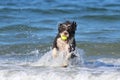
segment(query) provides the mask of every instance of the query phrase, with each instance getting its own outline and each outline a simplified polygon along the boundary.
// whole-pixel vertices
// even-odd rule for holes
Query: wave
[[[88,63],[79,64],[80,62],[75,65],[70,65],[69,67],[65,68],[58,66],[56,66],[56,61],[58,65],[59,63],[57,62],[61,62],[62,61],[60,57],[57,61],[56,60],[52,62],[51,60],[51,51],[46,52],[41,58],[36,58],[39,60],[33,62],[29,61],[26,62],[22,60],[20,63],[16,57],[19,55],[15,56],[12,56],[10,59],[9,58],[7,62],[3,61],[0,58],[0,79],[3,80],[9,79],[12,80],[30,80],[28,79],[34,80],[38,80],[36,79],[43,80],[54,80],[52,79],[61,80],[94,80],[100,80],[104,78],[104,80],[119,80],[120,78],[120,59],[118,58],[119,59],[104,58],[104,59],[102,58],[92,61],[92,65],[90,62],[90,60],[88,60]],[[32,54],[39,54],[38,50],[33,52],[30,53]],[[78,53],[82,54],[81,50],[78,50]],[[55,66],[51,66],[51,65],[49,65],[53,63],[54,65]],[[29,56],[28,58],[33,58]],[[15,58],[13,59],[12,57],[13,57]],[[13,62],[10,61],[12,60]],[[83,57],[82,55],[81,57]],[[115,65],[114,63],[115,61]],[[35,57],[34,58],[35,60]],[[77,66],[78,65],[80,66]],[[112,65],[114,66],[111,66]]]
[[[4,15],[5,16],[0,16],[0,19],[4,20],[7,19],[19,19],[17,18],[21,19],[25,19],[24,18],[16,16]]]
[[[118,71],[105,71],[107,70],[103,71],[102,70],[100,71],[94,71],[94,69],[92,73],[92,70],[90,73],[88,69],[88,72],[86,68],[86,71],[85,69],[81,70],[83,68],[77,69],[78,71],[71,69],[55,69],[57,68],[53,69],[52,67],[51,71],[49,68],[45,68],[46,70],[41,69],[37,68],[36,70],[28,68],[27,70],[10,70],[12,71],[8,70],[1,70],[0,73],[0,79],[3,80],[9,79],[10,80],[55,80],[53,79],[58,80],[62,80],[60,79],[65,80],[100,80],[104,78],[104,80],[119,80],[120,78],[120,72]]]
[[[90,11],[97,12],[99,11],[100,12],[104,12],[108,10],[109,9],[107,9],[103,7],[87,7],[82,10]]]
[[[119,7],[120,6],[119,1],[118,3],[113,3],[103,5],[106,7]]]
[[[43,53],[39,55],[42,55],[43,54],[49,50],[50,50],[51,46],[50,48],[51,44],[50,43],[46,44],[48,43],[45,44],[44,42],[44,46],[41,40],[40,42],[38,39],[38,42],[34,43],[30,41],[29,42],[27,38],[27,41],[22,42],[18,41],[14,42],[9,41],[8,45],[6,41],[4,45],[0,45],[0,57],[1,55],[5,55],[5,56],[9,54],[10,55],[18,55],[19,57],[19,54],[24,55],[30,56],[26,54],[31,54],[31,52],[33,52],[37,50],[40,52],[38,53]]]
[[[106,21],[111,20],[120,20],[120,16],[119,18],[120,15],[84,15],[86,16],[82,16],[82,18],[87,19],[93,19],[97,20],[95,19],[100,20],[108,20]]]
[[[102,62],[106,64],[111,64],[115,66],[113,67],[120,67],[120,58],[115,58],[117,59],[113,58],[109,59],[110,58],[101,58],[96,60],[96,61]]]
[[[18,32],[25,31],[32,31],[30,32],[34,31],[33,32],[45,30],[54,30],[52,28],[40,27],[34,27],[22,24],[19,24],[15,25],[5,26],[0,28],[0,32],[2,32],[7,31],[5,32],[9,31],[13,31],[14,33],[14,31]]]
[[[50,14],[48,15],[53,14],[55,14],[58,13],[56,14],[61,13],[70,13],[71,11],[68,9],[64,10],[66,9],[60,9],[52,8],[54,9],[50,8],[48,9],[44,9],[40,8],[42,9],[38,8],[31,8],[27,7],[29,8],[26,7],[24,8],[1,8],[0,11],[3,12],[18,12],[18,11],[22,12],[26,11],[25,12],[37,13],[42,14],[46,15],[44,14]],[[77,12],[78,11],[72,10],[72,12]]]
[[[81,6],[71,5],[73,6],[69,5],[59,5],[57,6],[45,8],[35,7],[4,7],[0,8],[0,10],[2,13],[6,12],[10,12],[8,13],[12,14],[12,12],[21,12],[23,15],[24,12],[29,13],[34,13],[46,15],[51,15],[55,14],[53,15],[62,14],[79,14],[79,12],[82,13],[86,13],[84,14],[92,12],[93,13],[97,13],[95,14],[100,13],[108,13],[109,15],[108,11],[111,11],[113,13],[118,13],[119,15],[120,10],[118,9],[111,8],[101,7],[97,6],[99,7],[96,7],[92,6],[94,7],[88,6]]]

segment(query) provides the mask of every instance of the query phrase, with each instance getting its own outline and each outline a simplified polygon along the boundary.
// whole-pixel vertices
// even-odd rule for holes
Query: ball
[[[63,35],[61,35],[61,39],[65,41],[66,39],[67,41],[67,36]]]

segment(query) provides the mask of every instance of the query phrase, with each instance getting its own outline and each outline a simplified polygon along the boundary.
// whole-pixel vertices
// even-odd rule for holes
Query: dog
[[[55,58],[58,56],[58,52],[57,54],[58,51],[63,52],[63,54],[65,57],[65,62],[62,62],[64,63],[60,66],[67,67],[68,66],[68,62],[70,58],[73,59],[71,58],[78,57],[73,53],[71,53],[75,50],[76,44],[75,37],[75,33],[77,26],[76,22],[72,21],[74,22],[67,21],[63,23],[61,23],[59,24],[58,29],[58,33],[54,40],[52,50],[52,57]],[[62,39],[62,35],[64,37],[65,35],[65,38]]]

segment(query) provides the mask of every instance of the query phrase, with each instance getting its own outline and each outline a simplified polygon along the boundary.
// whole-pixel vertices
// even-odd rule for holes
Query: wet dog
[[[77,56],[73,53],[72,53],[75,49],[76,45],[75,36],[76,26],[77,28],[76,22],[74,22],[66,21],[66,22],[59,24],[58,29],[58,33],[54,40],[52,49],[53,49],[52,55],[54,59],[55,58],[58,56],[58,51],[63,52],[63,54],[65,58],[65,62],[62,62],[64,63],[60,66],[67,67],[68,65],[69,58],[70,59],[75,57]]]

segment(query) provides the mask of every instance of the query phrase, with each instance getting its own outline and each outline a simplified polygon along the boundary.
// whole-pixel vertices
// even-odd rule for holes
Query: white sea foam
[[[100,70],[96,71],[96,69],[79,68],[73,68],[75,69],[69,68],[63,68],[65,69],[61,68],[38,68],[40,69],[36,68],[37,69],[33,68],[27,68],[23,70],[22,69],[18,70],[0,70],[0,80],[104,80],[102,79],[107,80],[120,80],[120,72],[118,71],[104,70]]]
[[[77,58],[70,63],[71,64],[70,66],[66,68],[60,67],[52,67],[54,64],[54,66],[58,66],[60,65],[62,61],[60,57],[54,61],[53,60],[51,56],[51,51],[48,52],[43,56],[36,62],[32,63],[28,62],[23,63],[25,62],[19,64],[19,62],[18,61],[14,63],[8,63],[11,61],[7,61],[7,63],[0,62],[0,80],[120,80],[120,68],[119,66],[117,67],[113,66],[112,68],[110,65],[110,67],[106,65],[106,66],[101,67],[97,67],[81,66],[79,65],[85,64],[83,65],[87,65],[82,62],[85,61],[81,58],[83,53],[84,53],[83,50],[79,49],[77,49],[76,53],[79,57],[79,59]],[[115,65],[120,65],[119,63],[120,61],[120,59],[117,59],[105,58],[103,59],[98,59],[94,62],[101,62],[105,64],[113,64],[114,66],[114,62],[116,62]],[[76,64],[72,64],[72,63],[76,61]],[[77,54],[80,53],[80,55]],[[72,65],[74,66],[71,66]]]
[[[120,65],[120,58],[116,59],[114,58],[108,59],[110,58],[100,58],[102,59],[97,59],[97,61],[103,62],[107,64]]]
[[[56,66],[54,67],[59,66],[63,65],[62,64],[65,60],[64,56],[60,53],[62,52],[59,52],[57,57],[55,58],[52,57],[52,51],[48,51],[50,52],[45,53],[45,55],[41,57],[38,61],[32,64],[32,66]],[[84,51],[80,49],[76,49],[74,52],[75,55],[76,53],[77,57],[74,58],[69,61],[69,65],[79,65],[83,63],[84,62],[83,57]]]

